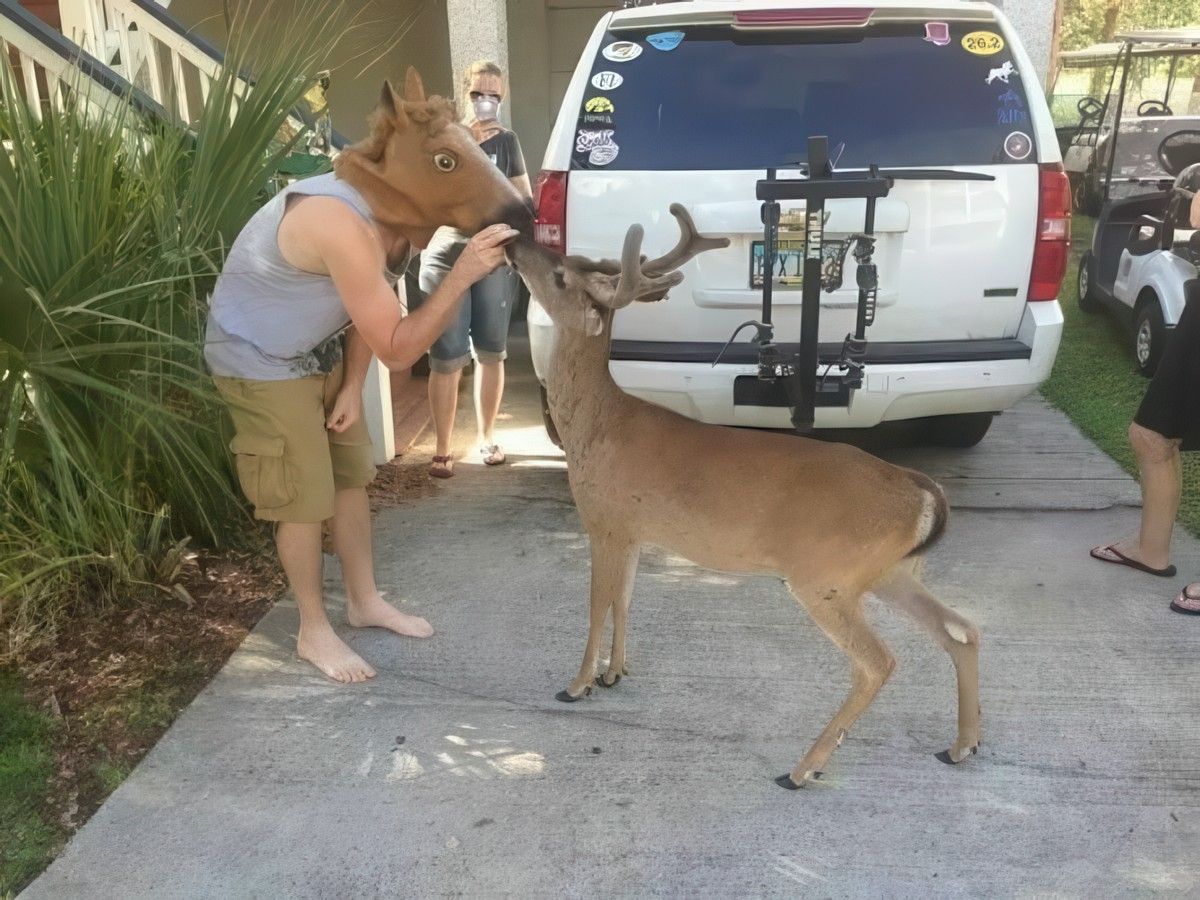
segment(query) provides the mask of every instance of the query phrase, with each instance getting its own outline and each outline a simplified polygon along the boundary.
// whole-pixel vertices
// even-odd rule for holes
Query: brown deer
[[[828,637],[850,658],[852,676],[849,696],[792,772],[775,780],[791,790],[819,777],[829,757],[887,680],[896,662],[863,613],[867,592],[916,619],[952,657],[958,681],[958,735],[951,748],[936,755],[944,762],[957,764],[976,751],[981,739],[978,682],[979,631],[969,620],[942,605],[919,581],[920,557],[944,530],[949,508],[940,486],[922,474],[892,465],[850,446],[773,433],[750,431],[699,423],[620,391],[609,373],[611,326],[615,311],[633,302],[659,301],[684,278],[676,269],[702,251],[727,246],[728,240],[698,237],[688,212],[676,203],[671,208],[683,234],[676,248],[652,261],[639,255],[644,231],[635,224],[627,233],[620,262],[563,257],[523,240],[509,248],[510,259],[556,324],[556,344],[547,378],[550,412],[565,449],[570,486],[591,546],[591,596],[589,633],[580,673],[557,698],[570,703],[590,693],[594,683],[611,688],[625,673],[627,616],[641,546],[650,543],[708,568],[738,574],[779,576]],[[601,636],[611,609],[614,637],[607,671],[596,679]],[[761,475],[751,482],[743,476],[749,464]]]

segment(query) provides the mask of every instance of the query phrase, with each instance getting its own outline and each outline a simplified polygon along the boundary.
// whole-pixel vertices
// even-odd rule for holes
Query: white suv
[[[626,308],[615,317],[611,369],[617,383],[630,393],[704,422],[788,429],[789,409],[735,403],[734,380],[757,371],[757,346],[742,339],[712,365],[736,326],[760,314],[761,220],[755,185],[769,167],[800,172],[809,135],[826,135],[837,170],[939,168],[989,176],[984,180],[898,180],[876,209],[878,289],[864,384],[846,406],[817,408],[816,428],[868,428],[888,420],[927,419],[928,441],[968,447],[982,438],[993,416],[1033,391],[1050,374],[1064,323],[1057,298],[1068,255],[1070,194],[1048,108],[1028,57],[1004,14],[988,3],[932,2],[914,6],[887,0],[831,8],[795,0],[699,0],[628,9],[607,14],[597,25],[569,84],[538,179],[536,235],[540,243],[560,251],[592,257],[615,257],[630,223],[644,224],[648,256],[670,248],[678,233],[668,205],[679,201],[689,209],[701,234],[730,238],[729,248],[703,254],[684,267],[685,281],[663,302]],[[857,288],[850,257],[840,290],[821,294],[821,369],[834,360],[855,323]],[[775,340],[789,353],[800,336],[800,289],[793,279],[774,288]],[[864,228],[864,200],[831,200],[826,205],[825,240],[834,242]],[[553,338],[553,324],[533,297],[528,320],[535,370],[543,381]],[[783,243],[780,264],[802,256],[802,247]],[[798,201],[783,204],[784,217],[804,210]]]

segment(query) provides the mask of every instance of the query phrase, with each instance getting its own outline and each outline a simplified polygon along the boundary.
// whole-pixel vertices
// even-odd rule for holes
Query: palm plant
[[[0,152],[0,620],[12,638],[45,632],[80,602],[106,602],[139,590],[169,590],[188,534],[213,544],[229,537],[232,522],[247,522],[232,488],[217,404],[203,369],[201,347],[205,302],[230,242],[271,190],[280,161],[305,134],[302,128],[281,139],[281,130],[328,57],[329,36],[354,29],[353,18],[317,0],[303,0],[282,23],[266,3],[255,17],[237,15],[223,73],[212,84],[195,130],[147,118],[128,102],[112,103],[102,116],[93,114],[97,99],[78,86],[65,109],[36,118],[18,93],[6,59],[0,69],[0,131],[10,142],[9,153]],[[254,71],[252,87],[238,73]]]

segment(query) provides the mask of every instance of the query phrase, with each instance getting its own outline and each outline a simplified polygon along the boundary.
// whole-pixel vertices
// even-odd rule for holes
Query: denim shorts
[[[501,267],[473,285],[461,303],[457,314],[430,349],[430,367],[432,371],[446,374],[460,371],[473,357],[482,362],[500,362],[507,357],[507,338],[512,308],[518,296],[517,275],[510,267]],[[422,252],[419,283],[423,298],[431,295],[441,283],[467,244],[458,233],[443,228],[435,236],[429,247]]]

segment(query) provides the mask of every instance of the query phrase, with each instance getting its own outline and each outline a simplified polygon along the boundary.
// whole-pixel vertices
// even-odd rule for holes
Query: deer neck
[[[568,451],[587,442],[590,434],[611,428],[610,415],[614,408],[628,399],[613,380],[609,368],[613,311],[602,312],[602,328],[598,335],[588,335],[578,327],[560,327],[556,329],[557,335],[548,378],[547,391],[552,415]]]

